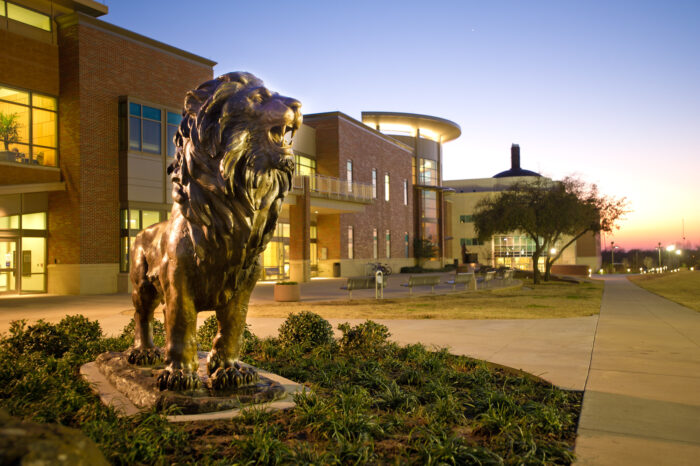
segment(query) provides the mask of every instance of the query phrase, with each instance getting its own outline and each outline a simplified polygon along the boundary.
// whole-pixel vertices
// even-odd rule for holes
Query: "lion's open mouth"
[[[269,131],[269,136],[270,140],[273,144],[278,146],[283,149],[287,153],[291,148],[292,143],[295,135],[298,129],[298,126],[279,125],[272,127]]]

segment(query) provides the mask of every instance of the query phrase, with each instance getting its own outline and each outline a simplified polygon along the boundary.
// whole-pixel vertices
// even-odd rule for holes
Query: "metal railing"
[[[322,197],[330,199],[348,200],[362,202],[372,202],[373,198],[372,185],[358,182],[350,182],[337,178],[320,175],[294,175],[292,186],[292,190],[303,190],[303,180],[304,176],[308,176],[311,193],[313,197]]]

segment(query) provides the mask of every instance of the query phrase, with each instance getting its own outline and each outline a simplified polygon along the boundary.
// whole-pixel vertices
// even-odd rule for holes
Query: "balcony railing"
[[[346,180],[320,175],[294,175],[292,186],[292,190],[303,190],[303,177],[309,176],[311,195],[315,197],[321,197],[330,199],[347,200],[366,203],[372,202],[373,198],[372,193],[372,185],[363,183],[354,182],[350,183]]]

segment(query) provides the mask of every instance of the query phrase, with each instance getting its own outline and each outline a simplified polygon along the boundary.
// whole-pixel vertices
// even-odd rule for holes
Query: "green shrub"
[[[153,319],[153,337],[155,346],[160,347],[165,346],[165,342],[166,334],[164,324],[157,319]],[[135,322],[133,317],[128,324],[123,329],[119,339],[128,347],[132,346],[134,343]]]
[[[218,332],[218,322],[216,315],[212,315],[207,318],[197,330],[197,339],[198,347],[202,350],[208,351],[211,350],[214,338]]]
[[[215,315],[210,315],[197,330],[197,340],[199,351],[210,351],[212,348],[214,339],[218,332],[218,321]],[[258,343],[258,338],[250,331],[247,323],[244,330],[244,344],[241,353],[245,352]]]
[[[419,273],[423,273],[424,271],[425,270],[421,267],[417,266],[404,266],[406,267],[401,267],[400,272],[401,273],[413,273],[411,274]]]
[[[333,330],[330,323],[317,314],[307,311],[303,311],[297,314],[290,314],[283,324],[279,327],[279,338],[281,343],[286,346],[298,344],[304,347],[311,347],[325,345],[329,344],[333,342]]]
[[[388,342],[388,338],[391,334],[386,326],[370,320],[364,322],[353,327],[347,322],[339,325],[338,328],[343,334],[340,344],[343,349],[352,350],[359,350],[365,352],[374,352],[384,347]]]

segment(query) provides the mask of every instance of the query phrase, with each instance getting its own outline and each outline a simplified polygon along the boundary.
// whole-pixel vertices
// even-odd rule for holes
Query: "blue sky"
[[[217,61],[215,74],[239,70],[251,71],[263,79],[270,88],[302,100],[305,113],[340,111],[359,119],[362,110],[397,111],[428,114],[450,119],[462,127],[462,137],[445,145],[444,179],[489,177],[509,167],[510,143],[520,143],[523,167],[557,178],[572,174],[599,185],[604,193],[629,199],[633,211],[611,239],[624,248],[652,246],[681,241],[681,222],[684,218],[686,237],[693,245],[700,245],[700,179],[700,1],[481,1],[394,1],[204,2],[107,0],[110,12],[103,20]]]

